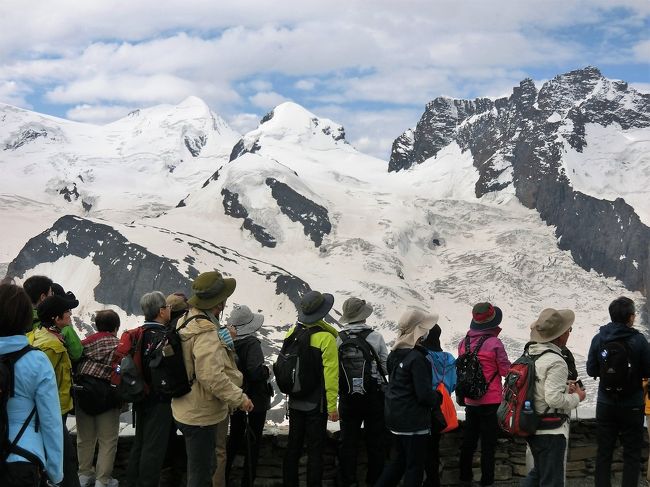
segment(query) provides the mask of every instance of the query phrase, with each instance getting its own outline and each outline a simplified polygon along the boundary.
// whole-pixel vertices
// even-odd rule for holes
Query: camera
[[[582,389],[584,389],[584,386],[581,380],[579,379],[576,380],[576,385],[577,385]]]

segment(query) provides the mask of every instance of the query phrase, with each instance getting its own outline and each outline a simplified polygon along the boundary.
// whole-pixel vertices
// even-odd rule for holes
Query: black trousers
[[[522,482],[521,487],[561,487],[565,485],[565,454],[567,446],[566,437],[562,434],[541,434],[539,435],[533,435],[526,438],[527,443],[530,448],[534,461],[534,466]]]
[[[216,457],[215,453],[217,425],[202,426],[188,425],[175,421],[178,427],[182,433],[184,438],[187,455],[187,487],[211,487],[212,483],[212,477],[216,468]]]
[[[227,444],[226,480],[230,479],[230,473],[234,459],[238,452],[243,449],[245,457],[241,487],[250,487],[256,478],[256,472],[263,429],[266,418],[266,411],[252,412],[248,414],[248,422],[251,433],[247,439],[246,434],[246,413],[243,411],[237,411],[230,417],[230,435]],[[252,477],[252,482],[249,482],[249,476]]]
[[[480,438],[481,444],[481,485],[485,486],[494,484],[495,458],[495,453],[497,440],[498,424],[496,413],[498,404],[475,406],[466,406],[466,419],[463,434],[463,438],[460,450],[460,481],[467,482],[472,481],[472,468],[473,456]]]
[[[0,473],[0,484],[4,487],[38,487],[40,484],[39,466],[28,462],[11,462],[6,464],[5,472]]]
[[[80,484],[78,476],[78,463],[76,453],[76,444],[73,443],[69,432],[66,425],[67,414],[62,416],[63,430],[63,472],[64,476],[62,481],[58,485],[61,487],[80,487]]]
[[[421,487],[424,474],[424,464],[427,451],[427,442],[429,438],[428,434],[420,435],[392,435],[396,446],[395,455],[386,466],[375,487],[396,487],[403,477],[402,487]]]
[[[598,402],[596,408],[597,430],[597,445],[598,443],[595,474],[595,487],[611,487],[611,468],[612,458],[618,437],[623,447],[623,473],[621,487],[637,487],[641,464],[641,452],[644,430],[643,426],[644,416],[644,407],[635,408],[623,407]]]
[[[440,485],[439,469],[440,465],[440,442],[441,434],[436,430],[438,426],[432,424],[433,428],[427,442],[427,453],[425,459],[424,470],[425,468],[426,478],[423,484],[423,487],[439,487]]]
[[[287,447],[283,464],[283,486],[288,487],[299,487],[299,461],[305,441],[307,452],[307,487],[320,487],[322,484],[323,462],[322,458],[326,437],[327,413],[321,412],[318,408],[307,412],[294,409],[289,409],[289,434]]]
[[[136,425],[134,442],[131,450],[126,474],[128,487],[157,487],[159,482],[160,474],[165,457],[173,420],[170,403],[160,403],[154,402],[136,407],[135,412]]]
[[[340,465],[340,477],[342,487],[347,487],[358,485],[357,474],[357,454],[362,433],[361,428],[363,423],[368,463],[366,482],[367,486],[373,486],[379,478],[383,470],[386,457],[387,432],[384,420],[384,394],[379,392],[368,395],[341,396],[339,404],[341,444],[339,461]]]

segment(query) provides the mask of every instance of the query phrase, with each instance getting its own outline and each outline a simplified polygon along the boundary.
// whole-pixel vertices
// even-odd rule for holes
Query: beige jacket
[[[182,397],[172,399],[172,410],[174,419],[185,424],[197,426],[215,425],[225,419],[229,412],[241,406],[246,397],[241,388],[242,375],[237,368],[233,353],[229,351],[218,336],[217,325],[206,319],[196,319],[189,322],[179,333],[182,340],[184,362],[189,377],[192,382],[192,390]],[[188,314],[179,319],[177,323],[182,324],[188,317],[205,314],[205,312],[191,307]]]
[[[535,387],[535,410],[538,414],[550,413],[559,412],[557,413],[570,415],[572,410],[578,407],[580,400],[577,393],[569,394],[567,385],[568,367],[561,355],[561,348],[551,343],[532,343],[529,348],[529,352],[533,355],[537,355],[549,349],[557,353],[546,353],[538,358],[535,363],[535,369],[537,381]],[[569,422],[565,422],[560,428],[549,430],[538,430],[535,434],[563,434],[568,437],[569,429]]]

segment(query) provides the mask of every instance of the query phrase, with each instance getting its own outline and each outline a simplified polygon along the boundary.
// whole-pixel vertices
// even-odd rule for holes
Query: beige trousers
[[[79,465],[79,475],[93,476],[103,484],[107,484],[112,474],[119,433],[119,423],[120,409],[113,409],[96,416],[87,415],[78,407],[76,411],[77,439],[77,450]],[[92,468],[96,445],[98,445],[98,451],[96,468]]]
[[[226,452],[227,438],[229,426],[229,415],[224,420],[217,425],[216,442],[215,454],[216,456],[216,469],[212,479],[212,487],[226,487],[226,482],[225,475],[227,454]]]

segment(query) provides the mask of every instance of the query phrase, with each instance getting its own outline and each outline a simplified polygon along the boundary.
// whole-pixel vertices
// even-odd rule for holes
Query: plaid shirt
[[[84,351],[78,369],[78,374],[85,374],[102,379],[110,380],[112,370],[111,366],[113,358],[119,339],[110,333],[104,332],[98,332],[83,340]]]

